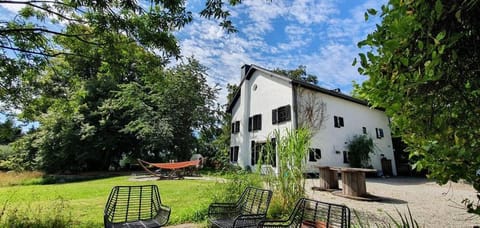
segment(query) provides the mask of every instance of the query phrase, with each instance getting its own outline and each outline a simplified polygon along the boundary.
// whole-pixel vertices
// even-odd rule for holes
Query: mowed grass
[[[71,183],[43,185],[27,185],[4,187],[0,187],[0,214],[2,210],[2,207],[6,206],[6,215],[13,210],[28,213],[32,211],[39,211],[39,213],[52,213],[60,209],[62,213],[66,214],[73,220],[76,227],[103,227],[103,212],[106,201],[113,186],[120,185],[143,185],[154,184],[158,186],[163,203],[171,207],[172,210],[169,224],[179,224],[189,222],[200,222],[204,220],[209,205],[217,194],[221,191],[222,185],[213,181],[199,180],[172,180],[150,181],[129,181],[130,176],[121,176],[94,180]]]

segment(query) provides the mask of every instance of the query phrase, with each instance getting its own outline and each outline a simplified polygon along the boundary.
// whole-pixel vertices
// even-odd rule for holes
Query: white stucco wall
[[[395,176],[396,170],[392,144],[391,133],[389,126],[389,121],[384,112],[376,109],[372,109],[367,106],[336,97],[330,95],[309,90],[304,90],[304,92],[298,94],[298,99],[305,99],[307,93],[314,93],[316,97],[325,103],[325,119],[320,129],[316,131],[312,138],[311,148],[320,148],[322,157],[318,162],[307,162],[308,172],[319,172],[314,166],[323,165],[342,167],[347,167],[350,165],[343,162],[343,151],[347,151],[346,147],[349,140],[355,135],[363,134],[362,127],[366,127],[367,131],[367,135],[371,137],[376,147],[375,154],[371,155],[371,165],[378,170],[382,170],[380,158],[382,154],[388,159],[392,159],[392,169]],[[338,128],[334,128],[334,116],[339,116],[344,118],[344,127]],[[382,128],[384,132],[384,137],[377,140],[375,128]],[[341,151],[337,155],[336,151]]]
[[[293,97],[291,83],[287,80],[274,76],[262,71],[257,71],[254,72],[249,80],[245,80],[241,87],[241,96],[235,105],[232,110],[232,122],[240,120],[240,132],[232,135],[231,142],[231,146],[239,146],[239,152],[238,165],[244,168],[251,165],[251,157],[250,144],[252,140],[258,142],[265,142],[273,133],[277,129],[281,131],[285,129],[293,129],[293,106],[291,110],[292,114],[292,120],[278,124],[272,124],[272,110],[282,106],[292,104]],[[258,114],[262,114],[262,129],[257,131],[248,132],[248,118]]]

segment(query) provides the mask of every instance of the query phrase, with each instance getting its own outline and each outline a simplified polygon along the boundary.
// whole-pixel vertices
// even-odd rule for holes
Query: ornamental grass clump
[[[269,188],[273,190],[274,194],[269,215],[276,217],[281,217],[288,214],[294,207],[297,200],[305,196],[305,181],[306,159],[310,145],[311,135],[310,129],[302,128],[294,130],[285,130],[283,135],[278,130],[274,132],[275,143],[271,140],[267,142],[260,158],[272,158],[276,151],[278,161],[276,165],[279,173],[271,172],[263,172],[263,177]],[[262,167],[262,162],[265,162],[265,159],[259,159],[259,167]],[[264,168],[256,170],[265,171]]]

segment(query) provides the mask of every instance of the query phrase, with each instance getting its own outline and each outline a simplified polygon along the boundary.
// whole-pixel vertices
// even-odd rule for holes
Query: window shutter
[[[233,162],[233,151],[234,147],[230,147],[230,162]]]
[[[272,124],[276,124],[278,121],[278,109],[273,109],[272,112]]]
[[[261,115],[255,115],[253,118],[253,130],[261,130],[262,126],[261,119]]]
[[[240,121],[236,121],[235,124],[235,130],[237,133],[240,132]]]
[[[310,148],[309,149],[309,160],[310,162],[314,162],[315,160],[315,158],[314,149]]]
[[[334,127],[339,128],[338,117],[336,116],[334,116]]]
[[[251,164],[252,166],[256,164],[255,147],[255,141],[251,141]]]
[[[272,152],[271,156],[272,166],[275,167],[276,167],[276,138],[272,138],[271,140],[272,148],[273,151],[270,152]]]
[[[379,128],[379,134],[380,138],[383,138],[384,137],[384,133],[382,128]]]
[[[315,159],[317,160],[321,159],[321,150],[317,148],[316,150],[315,148]]]
[[[362,127],[362,130],[363,134],[367,134],[367,130],[366,127]]]
[[[290,121],[291,119],[291,107],[292,106],[289,105],[285,106],[286,116],[285,121]]]
[[[239,146],[235,146],[234,149],[233,160],[234,162],[238,162],[238,156],[239,150]]]
[[[344,121],[343,117],[338,117],[339,126],[342,127],[344,127]]]
[[[234,134],[235,132],[235,123],[232,123],[231,126],[231,133]]]
[[[252,117],[249,117],[248,122],[248,131],[251,132],[252,131],[253,119]]]

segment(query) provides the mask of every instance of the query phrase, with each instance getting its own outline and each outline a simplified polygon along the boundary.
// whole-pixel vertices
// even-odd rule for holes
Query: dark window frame
[[[234,147],[230,147],[230,162],[233,163],[237,163],[238,161],[239,150],[239,146],[232,146]]]
[[[347,151],[343,151],[343,163],[348,164],[349,164],[349,159],[348,152]]]
[[[335,128],[339,128],[344,127],[344,118],[340,116],[334,116],[334,126]]]
[[[291,119],[291,105],[285,105],[272,110],[272,124],[278,124],[292,120]]]
[[[321,159],[321,149],[317,148],[309,148],[309,157],[308,161],[311,162],[316,162]]]

